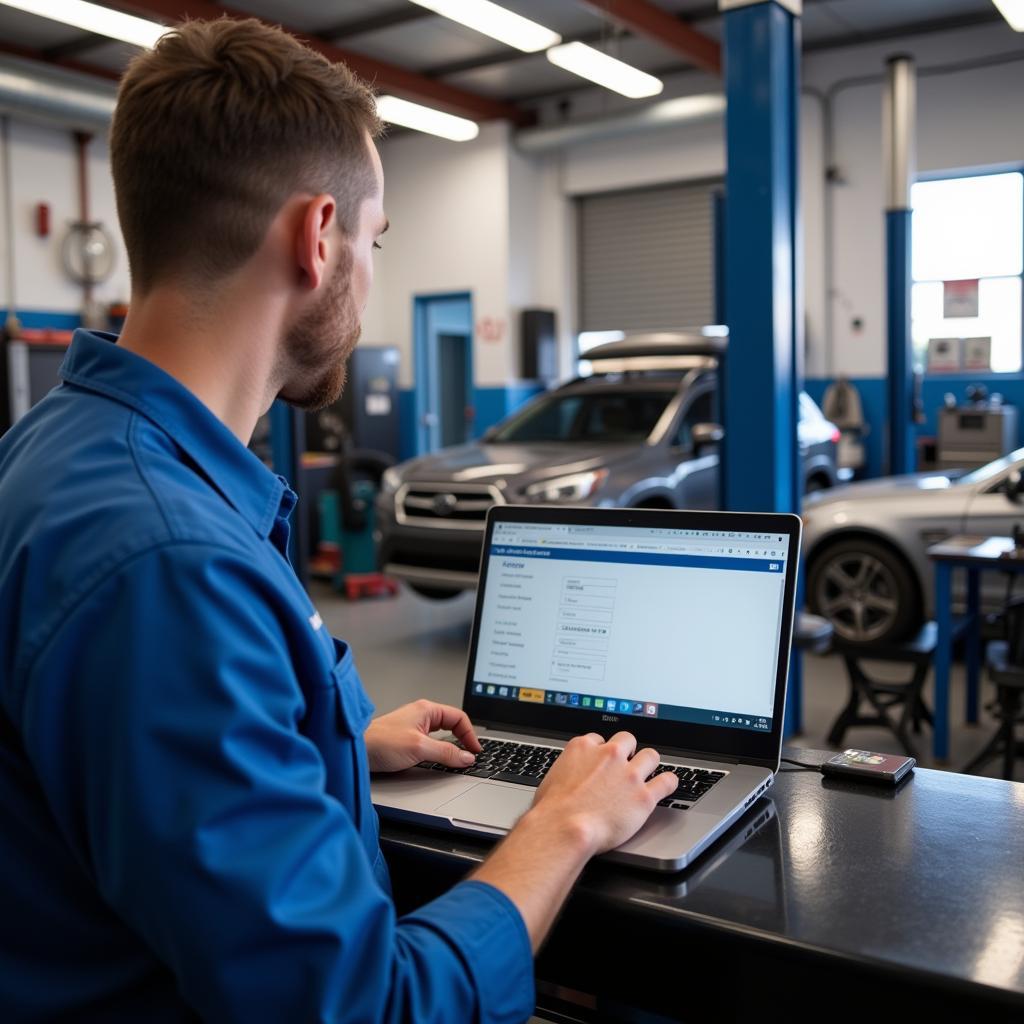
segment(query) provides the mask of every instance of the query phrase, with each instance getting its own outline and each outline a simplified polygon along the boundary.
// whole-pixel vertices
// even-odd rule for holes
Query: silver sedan
[[[1019,505],[1024,448],[967,474],[944,472],[924,473],[848,485],[807,497],[804,512],[808,603],[812,610],[830,619],[839,635],[852,642],[868,644],[903,638],[934,613],[933,571],[925,550],[952,534],[1011,535],[1015,523],[1024,524],[1024,509]],[[998,607],[1006,595],[1007,583],[990,572],[982,578],[982,600],[987,606]]]

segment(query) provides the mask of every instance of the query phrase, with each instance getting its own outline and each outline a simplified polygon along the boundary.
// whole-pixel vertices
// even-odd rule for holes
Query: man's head
[[[371,248],[384,227],[381,166],[372,140],[381,128],[369,88],[340,63],[334,65],[287,34],[256,21],[225,20],[184,23],[135,60],[122,79],[111,136],[111,157],[119,217],[132,272],[133,298],[142,298],[167,285],[195,296],[198,305],[216,306],[218,291],[253,267],[256,259],[294,285],[275,369],[282,397],[306,408],[333,402],[344,382],[344,363],[355,344],[372,276]]]

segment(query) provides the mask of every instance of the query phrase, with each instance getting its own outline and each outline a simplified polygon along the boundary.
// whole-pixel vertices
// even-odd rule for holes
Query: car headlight
[[[603,469],[551,479],[528,486],[524,493],[529,500],[541,503],[568,502],[576,502],[588,498],[598,489],[608,475],[608,470]]]
[[[382,493],[388,494],[393,493],[402,485],[402,478],[396,467],[390,467],[382,473],[381,486]]]

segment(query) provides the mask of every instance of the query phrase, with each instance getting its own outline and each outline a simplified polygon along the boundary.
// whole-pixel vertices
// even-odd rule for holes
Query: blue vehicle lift
[[[912,215],[910,192],[915,172],[914,146],[916,110],[916,79],[912,57],[895,56],[889,59],[883,115],[886,183],[886,267],[887,301],[889,472],[895,475],[911,473],[916,467],[913,399],[913,370],[911,340],[911,237]]]
[[[799,110],[800,0],[718,0],[723,19],[726,114],[725,309],[730,338],[722,392],[726,428],[722,469],[724,505],[729,510],[800,512],[802,484],[797,440],[800,338],[803,318],[798,225],[799,216],[797,163]],[[802,682],[798,656],[793,659],[786,710],[786,735],[802,729]]]

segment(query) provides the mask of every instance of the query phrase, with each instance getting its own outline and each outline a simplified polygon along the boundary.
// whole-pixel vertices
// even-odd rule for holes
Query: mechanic
[[[350,71],[257,21],[226,20],[184,23],[134,60],[121,82],[111,136],[113,178],[132,280],[130,310],[121,337],[78,330],[61,371],[62,383],[0,440],[0,1000],[6,1020],[285,1021],[518,1021],[534,1008],[532,958],[586,860],[629,839],[676,784],[672,773],[646,780],[659,758],[626,733],[573,739],[517,826],[470,878],[408,916],[396,918],[369,793],[369,771],[397,771],[424,759],[469,764],[480,747],[463,711],[424,700],[374,719],[347,644],[331,638],[287,560],[288,520],[297,496],[246,448],[256,424],[277,397],[308,411],[337,400],[373,277],[372,252],[386,228],[375,98]],[[466,749],[430,736],[449,729]]]

